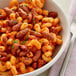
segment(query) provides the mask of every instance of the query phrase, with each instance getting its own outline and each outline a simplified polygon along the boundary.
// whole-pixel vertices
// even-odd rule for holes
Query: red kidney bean
[[[20,16],[24,19],[27,17],[27,13],[20,8],[19,8],[18,12]]]
[[[2,26],[0,26],[0,33],[1,35],[1,30]]]
[[[19,13],[17,11],[16,14],[16,18],[19,17]]]
[[[8,57],[4,57],[0,58],[1,61],[7,61],[8,59]]]
[[[16,49],[21,49],[23,51],[28,51],[28,48],[24,45],[19,44],[15,43],[14,46]]]
[[[23,4],[20,8],[27,12],[28,13],[29,13],[29,9],[24,5]]]
[[[11,27],[17,24],[17,20],[7,20],[7,25]]]
[[[14,25],[12,28],[13,31],[19,31],[21,24],[22,23],[17,23],[19,24]]]
[[[30,33],[32,35],[36,35],[34,36],[41,37],[42,36],[41,33],[36,32],[31,30]]]
[[[22,61],[26,64],[24,65],[29,65],[33,62],[32,58],[25,57],[24,61]]]
[[[34,58],[33,56],[33,61],[35,62],[39,59],[41,55],[41,51],[39,49],[35,54]]]
[[[51,11],[53,12],[49,12],[49,16],[55,18],[58,16],[57,12]]]
[[[19,55],[21,50],[19,48],[17,51],[17,55]]]
[[[35,70],[37,67],[37,63],[35,61],[32,65],[32,66]]]
[[[27,28],[17,33],[16,38],[21,39],[29,32],[29,29]]]
[[[25,56],[27,54],[24,52],[20,52],[19,54],[20,58],[21,56]]]
[[[14,43],[13,45],[15,50],[19,49],[20,44]]]
[[[19,53],[20,58],[22,56],[26,56],[28,54],[29,50],[25,50],[27,51],[23,51]]]
[[[19,54],[19,56],[26,56],[27,53],[29,53],[29,49],[25,46],[20,44],[16,44],[15,42],[14,46],[14,50],[15,49],[17,54]]]
[[[7,7],[4,8],[4,9],[7,14],[8,15],[12,13],[13,13],[15,12]]]
[[[3,38],[3,42],[6,43],[8,39],[5,35]]]
[[[0,52],[0,55],[3,56],[7,56],[7,53],[5,52]]]
[[[53,40],[54,38],[51,34],[45,31],[41,32],[42,36],[42,37],[49,39],[47,40]]]
[[[27,50],[27,47],[24,45],[20,45],[20,47],[23,51]]]
[[[37,37],[33,35],[29,35],[29,39],[32,40],[32,39],[36,39]]]
[[[32,20],[32,14],[30,12],[27,17],[28,18],[28,22],[31,22]]]
[[[58,33],[56,29],[56,27],[51,27],[49,31],[57,34]]]
[[[45,61],[40,59],[38,62],[38,68],[42,67],[46,62]]]
[[[3,19],[7,17],[3,15],[0,15],[0,19]]]
[[[33,16],[36,16],[37,15],[36,8],[32,8],[32,12]]]

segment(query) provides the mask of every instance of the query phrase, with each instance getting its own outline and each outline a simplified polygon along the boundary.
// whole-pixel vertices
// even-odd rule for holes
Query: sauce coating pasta
[[[53,55],[55,50],[56,50],[55,48],[58,44],[59,46],[63,44],[62,36],[58,34],[61,32],[62,28],[63,27],[59,24],[60,22],[60,20],[58,16],[58,13],[53,11],[49,11],[45,9],[43,9],[45,1],[46,0],[27,0],[19,3],[17,0],[11,0],[9,7],[5,7],[4,9],[0,9],[0,72],[1,72],[7,75],[18,75],[26,73],[31,72],[39,68],[40,68],[52,60],[52,55]]]

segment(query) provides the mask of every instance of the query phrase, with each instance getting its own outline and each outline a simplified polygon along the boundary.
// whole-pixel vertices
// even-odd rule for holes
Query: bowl
[[[64,51],[67,46],[68,43],[70,38],[70,27],[67,19],[65,14],[59,6],[60,5],[56,4],[53,0],[45,0],[45,7],[43,7],[49,11],[56,11],[58,14],[61,21],[60,25],[62,25],[63,29],[61,33],[59,34],[61,34],[63,38],[63,42],[62,46],[56,48],[56,50],[53,56],[53,57],[52,61],[51,61],[42,67],[32,72],[24,74],[18,75],[19,76],[34,76],[38,75],[43,72],[50,68],[60,57]],[[10,0],[0,0],[0,8],[3,8],[9,5]],[[17,0],[21,2],[21,1],[25,1],[23,0]]]

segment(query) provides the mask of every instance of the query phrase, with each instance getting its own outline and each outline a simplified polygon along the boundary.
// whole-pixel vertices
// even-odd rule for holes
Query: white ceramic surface
[[[20,75],[18,76],[33,76],[38,75],[46,70],[52,66],[59,58],[62,54],[64,50],[67,45],[68,41],[70,37],[70,28],[68,22],[64,13],[65,12],[62,12],[61,8],[54,2],[50,0],[46,0],[45,8],[49,10],[49,11],[53,10],[57,12],[58,12],[61,22],[61,24],[63,28],[63,30],[61,34],[62,34],[63,38],[63,44],[60,49],[60,46],[56,52],[57,54],[56,55],[51,62],[50,62],[41,68],[34,71],[26,74]],[[0,0],[0,7],[3,8],[3,7],[8,6],[10,0]],[[25,1],[23,0],[18,0],[21,1]]]
[[[68,12],[69,8],[70,5],[72,0],[52,0],[56,2],[55,3],[59,5],[59,7],[61,7],[65,14],[68,16]],[[48,76],[49,72],[51,69],[52,68],[48,69],[48,70],[44,72],[37,76]],[[53,65],[53,67],[54,67],[54,66]]]

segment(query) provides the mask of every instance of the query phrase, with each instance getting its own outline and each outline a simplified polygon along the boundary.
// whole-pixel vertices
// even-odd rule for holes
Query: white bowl
[[[53,57],[53,60],[48,63],[42,67],[41,68],[29,73],[18,75],[21,76],[33,76],[38,75],[43,72],[49,68],[57,61],[64,51],[67,46],[68,43],[70,38],[70,27],[68,23],[68,21],[64,13],[60,7],[59,8],[58,3],[57,5],[54,1],[50,0],[46,0],[45,5],[44,9],[45,8],[48,9],[50,11],[54,11],[58,12],[59,17],[61,21],[61,24],[63,28],[63,32],[62,30],[61,34],[63,37],[63,45],[61,47],[57,47],[56,51]],[[10,1],[11,0],[0,0],[0,8],[4,8],[4,7],[8,6],[8,5]],[[21,2],[22,1],[26,1],[24,0],[18,0]]]

